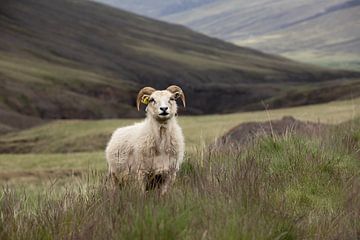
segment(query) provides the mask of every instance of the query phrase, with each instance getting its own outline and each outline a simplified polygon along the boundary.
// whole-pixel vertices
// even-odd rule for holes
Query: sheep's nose
[[[160,107],[160,111],[161,109],[164,113],[165,112],[168,110],[168,107]]]

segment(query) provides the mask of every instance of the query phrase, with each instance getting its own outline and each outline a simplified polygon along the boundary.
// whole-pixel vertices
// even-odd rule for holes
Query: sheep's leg
[[[162,196],[166,194],[171,186],[174,184],[176,177],[176,172],[175,170],[171,170],[167,172],[164,172],[163,176],[164,180],[163,184],[160,187],[160,195]]]
[[[144,193],[148,190],[146,189],[147,183],[147,173],[144,171],[139,170],[137,174],[137,179],[138,185],[142,193]]]
[[[111,188],[115,189],[118,185],[119,187],[119,182],[120,184],[119,180],[114,172],[109,172],[108,175],[107,180],[110,180],[111,181],[110,185],[111,183]]]

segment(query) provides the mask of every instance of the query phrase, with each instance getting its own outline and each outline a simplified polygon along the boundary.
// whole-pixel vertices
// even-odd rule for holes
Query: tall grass
[[[167,195],[160,197],[156,191],[141,195],[135,187],[127,186],[121,189],[110,189],[104,180],[104,173],[94,171],[76,183],[71,183],[61,192],[52,187],[41,193],[32,194],[25,190],[4,187],[0,199],[0,239],[359,239],[360,232],[360,121],[357,120],[332,130],[319,136],[307,137],[290,134],[281,137],[271,136],[256,140],[244,147],[216,150],[210,147],[189,154],[180,172],[175,185]]]

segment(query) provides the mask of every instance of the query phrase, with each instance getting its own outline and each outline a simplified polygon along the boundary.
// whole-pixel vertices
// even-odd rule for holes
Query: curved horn
[[[186,107],[185,98],[184,92],[183,92],[181,88],[175,85],[172,85],[168,87],[167,90],[174,94],[176,94],[176,98],[179,98],[180,97],[182,101],[184,107]]]
[[[149,96],[155,91],[157,91],[154,88],[150,87],[146,87],[142,88],[139,92],[137,96],[137,100],[136,103],[138,111],[140,110],[140,103],[143,102],[144,99],[142,98],[146,95]]]

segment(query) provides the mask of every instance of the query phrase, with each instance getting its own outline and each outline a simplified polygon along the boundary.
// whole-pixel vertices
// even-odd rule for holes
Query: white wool
[[[155,174],[161,174],[165,181],[161,187],[162,193],[166,192],[168,187],[174,180],[177,172],[184,158],[184,139],[182,131],[176,119],[177,106],[175,101],[171,101],[172,93],[166,91],[156,91],[150,95],[156,99],[156,103],[150,103],[147,107],[147,117],[141,122],[130,126],[119,128],[113,133],[111,138],[107,145],[105,153],[108,164],[110,175],[121,179],[130,174],[135,174],[139,180],[144,190],[146,186],[146,174],[152,173]],[[167,106],[169,114],[165,119],[161,118],[158,108]]]

